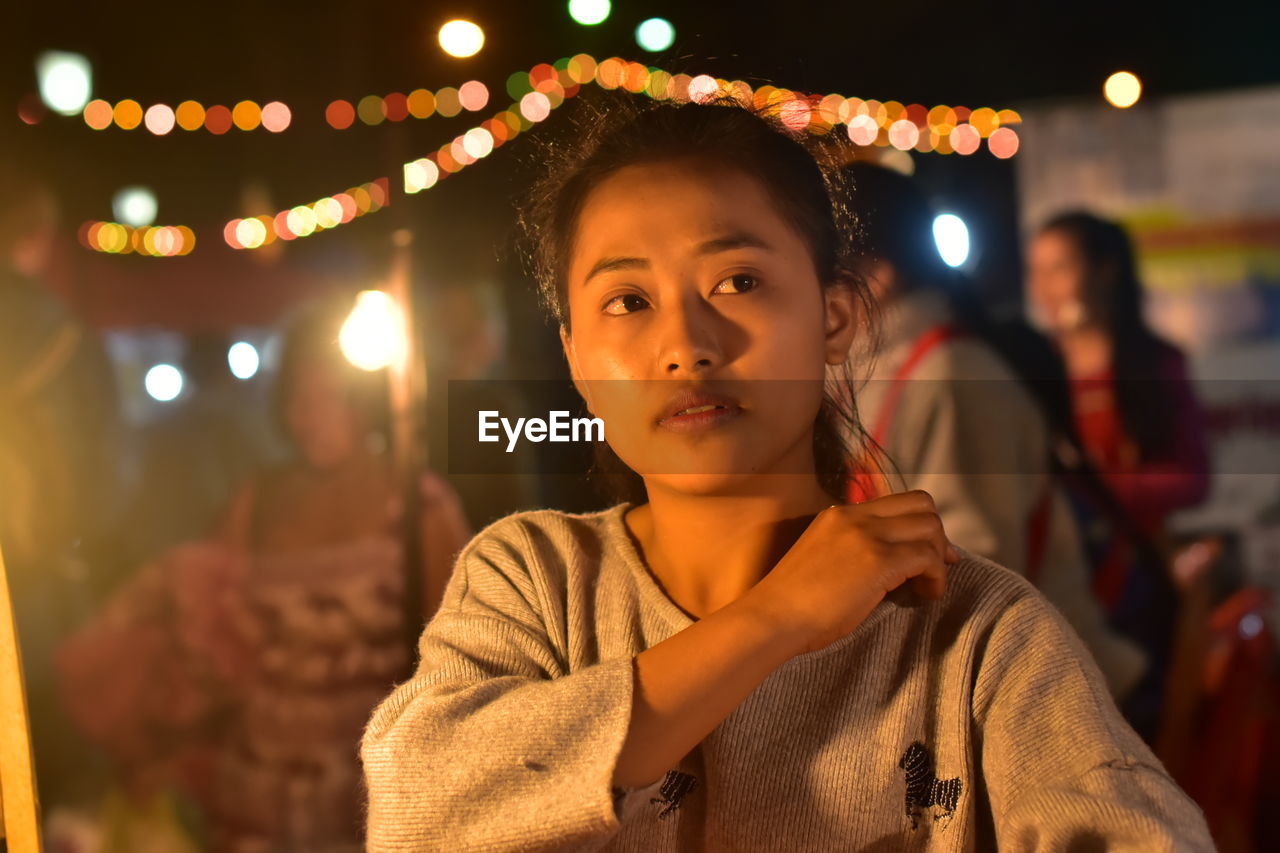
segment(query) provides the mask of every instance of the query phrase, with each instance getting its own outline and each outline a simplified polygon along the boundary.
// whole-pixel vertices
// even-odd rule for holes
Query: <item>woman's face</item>
[[[593,414],[605,421],[605,434],[615,454],[653,486],[700,494],[742,493],[758,474],[813,474],[812,432],[822,399],[825,366],[845,361],[854,335],[853,293],[848,286],[821,287],[808,245],[780,214],[760,184],[739,171],[689,161],[630,166],[611,175],[590,193],[580,213],[567,275],[570,330],[561,334],[575,381]]]
[[[1086,324],[1089,314],[1087,279],[1089,272],[1085,259],[1073,238],[1059,230],[1050,229],[1041,232],[1032,240],[1028,252],[1026,282],[1027,286],[1027,302],[1033,324],[1049,334],[1070,331]]]
[[[320,469],[333,467],[348,458],[358,447],[360,436],[357,416],[349,403],[341,382],[331,372],[319,366],[305,366],[299,369],[287,398],[285,414],[290,437],[308,464]]]

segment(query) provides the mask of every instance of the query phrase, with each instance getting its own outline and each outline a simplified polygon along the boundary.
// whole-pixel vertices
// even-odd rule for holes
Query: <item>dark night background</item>
[[[2,102],[11,106],[35,89],[34,56],[45,48],[82,52],[94,65],[94,97],[170,103],[193,98],[207,104],[282,99],[293,111],[293,124],[283,134],[182,132],[156,137],[141,129],[92,131],[78,118],[49,117],[36,126],[5,121],[0,152],[8,161],[49,175],[63,200],[67,224],[110,217],[110,196],[121,184],[146,183],[160,198],[159,223],[189,224],[203,240],[195,255],[182,261],[100,257],[119,268],[165,266],[174,273],[235,253],[220,240],[221,224],[241,214],[240,189],[251,181],[266,188],[273,209],[304,203],[383,174],[398,180],[397,164],[432,150],[472,124],[471,114],[335,131],[323,122],[329,100],[482,80],[492,95],[483,117],[506,104],[504,81],[511,72],[579,52],[644,61],[668,69],[771,82],[797,90],[919,103],[1003,107],[1043,98],[1098,97],[1105,76],[1121,68],[1138,72],[1149,96],[1280,81],[1280,53],[1273,42],[1280,27],[1280,5],[1268,3],[1167,4],[1077,3],[732,3],[615,2],[609,19],[594,28],[576,25],[561,2],[455,2],[267,3],[230,0],[196,5],[18,2],[6,11]],[[296,267],[362,271],[378,256],[394,220],[415,225],[426,264],[456,276],[493,257],[488,247],[504,242],[521,173],[512,167],[527,145],[500,148],[484,165],[385,212],[288,247],[287,262]],[[995,294],[1011,292],[1018,264],[1012,236],[1012,165],[983,154],[972,157],[917,156],[918,173],[932,192],[959,210],[972,209],[976,243],[987,247],[975,274]],[[485,27],[486,47],[471,59],[452,59],[435,44],[437,26],[452,17],[468,17]],[[676,26],[676,43],[664,54],[644,54],[631,35],[640,19],[665,15]],[[164,322],[140,307],[137,322]],[[104,324],[130,322],[115,308]]]

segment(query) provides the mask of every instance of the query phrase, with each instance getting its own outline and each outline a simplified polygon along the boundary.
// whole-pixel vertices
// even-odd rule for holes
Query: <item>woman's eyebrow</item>
[[[694,252],[698,255],[708,255],[743,248],[755,248],[770,251],[774,248],[764,239],[747,232],[734,232],[705,241],[697,246]],[[597,261],[591,268],[584,280],[584,284],[599,274],[623,270],[648,269],[650,265],[648,259],[635,257],[605,257]]]
[[[607,257],[599,260],[593,265],[584,280],[584,284],[590,281],[594,276],[604,273],[622,270],[639,269],[649,269],[649,263],[647,259],[632,257]]]
[[[742,248],[756,248],[764,250],[773,250],[773,246],[763,239],[748,232],[733,232],[704,242],[697,247],[697,255],[707,255]]]

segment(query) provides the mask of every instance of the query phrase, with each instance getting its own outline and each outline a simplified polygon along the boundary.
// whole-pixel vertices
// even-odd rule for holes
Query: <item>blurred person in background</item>
[[[56,699],[52,659],[54,647],[76,621],[91,596],[91,587],[114,557],[113,537],[121,487],[119,409],[113,372],[100,338],[77,318],[48,286],[48,275],[58,251],[59,206],[53,191],[34,177],[7,168],[0,172],[0,184],[7,188],[0,202],[0,543],[10,583],[23,662],[41,799],[49,806],[74,797],[86,773],[78,745]]]
[[[385,374],[359,372],[343,359],[336,344],[343,313],[325,308],[303,315],[286,336],[276,387],[277,414],[295,452],[291,462],[262,471],[239,491],[213,541],[180,546],[143,571],[62,652],[65,694],[79,724],[107,748],[123,769],[128,797],[144,815],[158,794],[175,783],[203,806],[203,832],[210,850],[362,850],[363,820],[357,742],[372,707],[411,668],[409,611],[432,614],[455,555],[470,535],[456,495],[429,472],[420,479],[423,605],[409,607],[402,525],[403,482],[374,430],[385,405]]]
[[[1158,729],[1178,616],[1180,579],[1170,574],[1170,545],[1165,523],[1173,512],[1199,503],[1208,495],[1209,463],[1206,418],[1192,390],[1184,356],[1149,327],[1143,315],[1143,293],[1130,240],[1123,227],[1086,212],[1067,212],[1048,221],[1033,238],[1027,252],[1026,301],[1031,323],[1045,335],[1052,355],[1035,359],[1046,365],[1055,355],[1061,380],[1041,385],[1060,389],[1046,407],[1069,455],[1062,467],[1077,472],[1067,480],[1092,566],[1092,586],[1114,625],[1142,644],[1153,664],[1124,710],[1137,729],[1150,738]]]
[[[949,534],[957,544],[1027,576],[1061,610],[1094,655],[1115,697],[1122,698],[1139,682],[1146,665],[1141,649],[1106,626],[1103,612],[1090,593],[1088,568],[1070,505],[1049,474],[1050,444],[1045,418],[1011,369],[984,337],[988,325],[981,308],[960,294],[958,275],[944,264],[933,237],[934,211],[913,178],[870,163],[856,162],[844,170],[852,182],[851,205],[859,223],[862,270],[880,307],[880,338],[872,353],[860,353],[859,410],[883,458],[862,460],[870,469],[854,479],[855,500],[918,488],[932,494]]]
[[[1056,216],[1042,227],[1029,245],[1027,275],[1027,302],[1034,324],[1049,337],[1063,360],[1069,378],[1074,424],[1085,451],[1121,503],[1149,536],[1162,537],[1164,524],[1172,512],[1198,504],[1206,498],[1210,479],[1206,419],[1193,393],[1184,355],[1152,331],[1142,313],[1143,298],[1131,242],[1121,226],[1081,211]],[[1098,590],[1112,603],[1121,596],[1125,578],[1105,576]]]

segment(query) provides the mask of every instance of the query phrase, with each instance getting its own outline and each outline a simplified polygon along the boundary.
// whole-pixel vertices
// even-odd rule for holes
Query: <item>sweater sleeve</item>
[[[591,849],[607,841],[638,792],[616,792],[611,786],[613,771],[630,722],[634,664],[630,658],[608,661],[572,672],[562,663],[540,614],[541,585],[531,578],[528,542],[521,543],[517,524],[515,534],[506,537],[484,534],[462,552],[440,608],[421,636],[418,671],[377,708],[363,736],[361,749],[368,792],[367,846],[370,851]]]
[[[1019,851],[1059,851],[1096,848],[1117,851],[1208,851],[1214,850],[1201,810],[1173,781],[1150,750],[1122,719],[1077,637],[1044,600],[1028,589],[1000,612],[981,651],[973,697],[980,760],[999,849]]]

